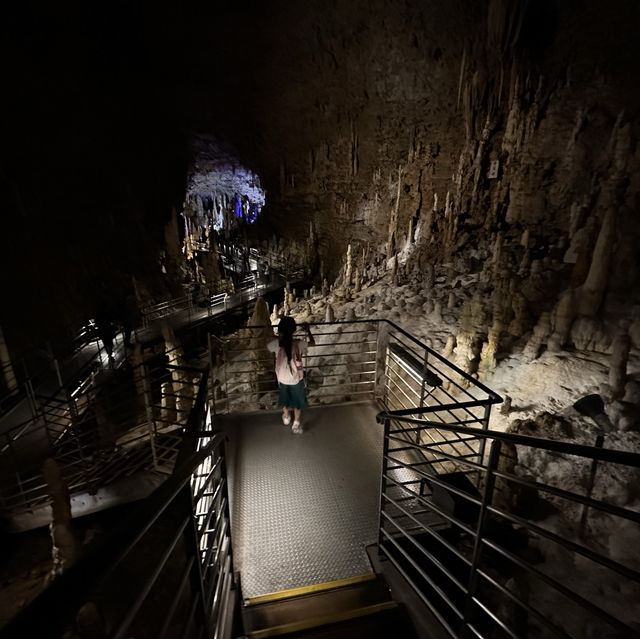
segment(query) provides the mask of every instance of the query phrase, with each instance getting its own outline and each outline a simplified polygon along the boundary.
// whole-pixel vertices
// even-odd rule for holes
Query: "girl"
[[[302,358],[306,352],[308,344],[315,345],[314,339],[307,324],[303,325],[308,335],[308,342],[293,339],[296,328],[296,322],[292,317],[284,316],[278,324],[278,338],[270,341],[267,345],[268,350],[276,354],[276,361],[275,370],[279,387],[279,404],[283,407],[282,418],[283,422],[287,427],[291,422],[291,409],[293,413],[292,432],[296,434],[302,433],[301,418],[301,410],[308,405],[304,387],[304,376]]]

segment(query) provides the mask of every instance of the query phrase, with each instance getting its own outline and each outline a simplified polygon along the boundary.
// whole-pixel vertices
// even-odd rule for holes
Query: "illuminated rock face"
[[[169,46],[164,37],[145,39],[144,61],[151,65],[150,80],[121,69],[122,85],[109,86],[109,102],[98,87],[95,102],[104,105],[105,132],[71,116],[47,158],[41,152],[49,138],[32,143],[27,124],[39,119],[7,120],[13,132],[6,146],[8,196],[14,210],[5,254],[30,283],[16,285],[10,294],[39,287],[56,300],[55,317],[89,314],[99,280],[112,292],[131,272],[156,297],[179,294],[166,280],[184,280],[174,235],[188,234],[188,253],[202,240],[179,216],[210,217],[214,228],[223,228],[226,210],[251,218],[260,210],[254,236],[291,261],[308,263],[321,281],[334,282],[340,273],[357,288],[389,271],[397,285],[414,280],[426,291],[442,283],[450,287],[444,300],[425,295],[426,315],[436,315],[478,293],[484,300],[498,292],[504,308],[487,310],[487,325],[502,324],[490,348],[526,334],[548,312],[550,332],[539,345],[559,350],[578,342],[606,346],[610,318],[629,317],[637,301],[639,156],[637,151],[638,119],[636,3],[622,3],[614,12],[597,0],[586,0],[576,12],[550,0],[534,9],[524,0],[456,3],[445,0],[356,0],[331,6],[316,1],[234,9],[156,17],[184,39]],[[59,114],[35,91],[30,101],[46,110],[53,128]],[[175,208],[175,217],[170,246],[165,246],[161,231]],[[159,249],[173,259],[167,278],[157,267]],[[206,264],[203,279],[215,289],[215,264]],[[221,139],[232,152],[212,152],[211,139]],[[44,68],[26,71],[25,78],[49,77]],[[351,269],[343,269],[348,244],[351,250]],[[24,292],[21,299],[35,308],[34,295]],[[33,260],[24,258],[21,246],[33,248]],[[40,256],[49,263],[46,269],[33,268]],[[11,102],[16,119],[25,105]],[[61,83],[59,112],[67,107]],[[215,32],[202,32],[202,24],[216,24]],[[96,67],[96,88],[105,73]],[[32,46],[16,39],[16,48]]]
[[[628,91],[633,75],[631,66],[614,63],[610,48],[594,33],[594,24],[607,24],[616,32],[619,51],[633,51],[638,47],[625,23],[635,13],[631,5],[615,14],[587,1],[584,14],[567,15],[548,4],[542,12],[528,11],[526,2],[494,0],[465,7],[448,2],[355,2],[327,14],[315,3],[265,15],[255,46],[271,54],[256,61],[251,87],[260,109],[243,102],[260,131],[259,142],[237,133],[238,146],[260,174],[268,194],[268,221],[286,241],[305,242],[311,223],[317,235],[317,261],[330,282],[353,284],[356,270],[371,281],[386,272],[397,286],[412,282],[432,290],[434,269],[447,296],[426,295],[427,314],[462,308],[474,294],[485,302],[485,317],[474,329],[478,345],[462,335],[457,347],[463,360],[484,358],[483,371],[495,369],[495,350],[508,351],[538,325],[528,356],[533,358],[546,348],[559,352],[577,345],[608,352],[623,319],[631,319],[640,300],[637,222],[640,158],[636,150],[639,96]],[[580,61],[567,67],[567,58]]]

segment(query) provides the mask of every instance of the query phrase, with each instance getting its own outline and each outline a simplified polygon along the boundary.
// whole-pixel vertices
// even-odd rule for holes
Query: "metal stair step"
[[[379,615],[393,611],[398,611],[400,606],[394,601],[390,600],[366,606],[339,611],[328,614],[312,616],[299,620],[247,633],[248,639],[264,639],[283,636],[296,637],[348,637],[352,638],[357,636],[380,637],[389,635],[376,635],[369,632],[355,634],[352,626],[361,627],[365,624],[369,625],[373,623],[374,628],[379,625]],[[357,622],[348,624],[348,627],[344,627],[345,622]]]

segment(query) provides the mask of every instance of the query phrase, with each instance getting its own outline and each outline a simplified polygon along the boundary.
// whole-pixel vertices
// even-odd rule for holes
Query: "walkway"
[[[284,287],[284,280],[277,276],[271,283],[254,287],[229,295],[226,305],[221,303],[212,307],[185,309],[158,319],[146,328],[137,328],[135,332],[135,340],[144,343],[161,339],[161,323],[167,323],[175,331],[193,324],[221,316],[225,313],[249,303],[257,298],[277,291]],[[50,373],[34,390],[36,396],[66,400],[66,396],[62,396],[61,380],[65,387],[77,380],[83,381],[94,365],[105,371],[109,371],[109,362],[101,343],[95,340],[87,343],[66,360],[60,363],[60,380],[52,362]],[[0,436],[20,426],[29,427],[34,416],[30,397],[25,397],[0,417]],[[117,334],[114,345],[114,368],[118,367],[125,357],[121,334]],[[11,436],[21,436],[21,428]],[[69,392],[73,393],[76,387],[70,387]]]
[[[383,428],[374,420],[379,409],[373,401],[310,408],[303,417],[305,432],[296,436],[282,424],[279,413],[271,412],[217,416],[213,425],[230,435],[228,455],[231,511],[235,568],[240,571],[243,596],[248,597],[372,572],[364,546],[377,541],[380,478],[382,454]]]

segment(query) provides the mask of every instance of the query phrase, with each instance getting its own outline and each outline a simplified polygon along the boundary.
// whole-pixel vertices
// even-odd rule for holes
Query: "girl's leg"
[[[302,427],[300,423],[301,413],[301,409],[297,408],[294,408],[294,421],[292,427],[292,431],[297,434],[302,433]]]
[[[282,417],[283,424],[288,426],[291,423],[290,408],[286,406],[284,408],[283,406]]]

